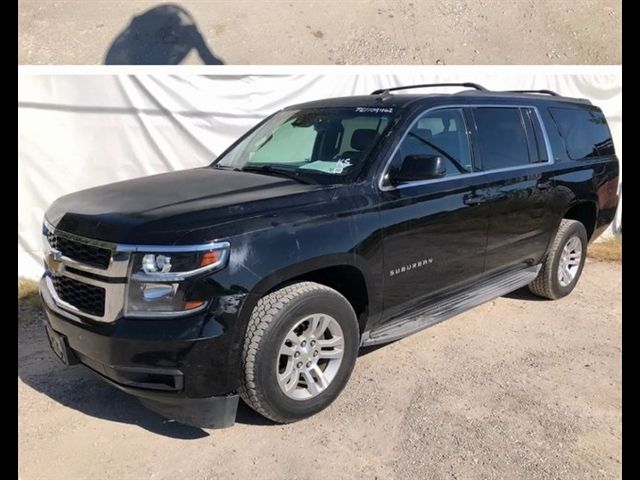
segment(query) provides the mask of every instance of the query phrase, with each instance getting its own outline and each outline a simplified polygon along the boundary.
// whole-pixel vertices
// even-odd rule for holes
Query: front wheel
[[[559,299],[569,294],[575,288],[583,269],[586,257],[588,239],[585,227],[581,222],[573,220],[563,219],[555,237],[543,262],[542,267],[537,277],[529,286],[530,291],[536,295],[550,299]]]
[[[347,383],[356,360],[359,344],[359,329],[355,312],[344,296],[329,287],[311,282],[300,282],[277,290],[260,299],[252,314],[245,339],[243,354],[243,380],[239,393],[245,403],[264,416],[279,423],[288,423],[308,417],[327,407],[339,394]]]

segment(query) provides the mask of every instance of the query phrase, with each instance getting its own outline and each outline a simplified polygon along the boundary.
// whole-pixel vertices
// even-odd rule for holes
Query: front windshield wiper
[[[289,178],[297,181],[306,184],[317,183],[312,181],[307,177],[301,177],[300,172],[289,170],[290,169],[275,168],[271,165],[249,165],[242,168],[237,168],[234,170],[238,171],[267,174],[265,175],[279,176]]]

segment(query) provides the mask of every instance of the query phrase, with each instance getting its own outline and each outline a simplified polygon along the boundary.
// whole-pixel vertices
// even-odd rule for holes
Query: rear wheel
[[[326,286],[311,282],[300,282],[275,291],[260,299],[253,312],[248,327],[243,350],[243,382],[239,393],[245,402],[255,410],[270,419],[280,423],[287,423],[311,416],[325,408],[337,397],[347,383],[356,360],[359,344],[359,330],[356,315],[348,301],[338,292]]]
[[[582,223],[574,220],[563,219],[543,262],[542,267],[537,277],[529,286],[530,291],[537,295],[551,299],[559,299],[569,294],[575,287],[583,270],[588,242],[586,230]]]

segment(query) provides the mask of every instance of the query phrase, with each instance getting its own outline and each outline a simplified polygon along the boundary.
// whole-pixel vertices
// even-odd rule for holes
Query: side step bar
[[[458,292],[442,300],[437,301],[392,322],[364,333],[362,337],[361,346],[368,346],[390,342],[404,337],[422,330],[489,301],[493,299],[511,292],[529,284],[535,279],[541,267],[540,264],[513,272],[503,274],[481,283],[475,288]]]

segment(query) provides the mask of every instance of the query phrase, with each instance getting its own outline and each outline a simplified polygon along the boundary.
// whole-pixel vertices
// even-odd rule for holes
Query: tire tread
[[[238,393],[246,404],[265,417],[279,423],[290,423],[289,419],[283,418],[269,408],[255,384],[256,366],[256,357],[263,337],[274,318],[291,302],[299,296],[321,291],[329,292],[342,296],[334,290],[324,285],[313,282],[304,281],[286,286],[261,298],[255,306],[249,321],[245,338],[242,356],[242,381]]]
[[[536,295],[545,298],[554,300],[560,297],[554,292],[553,283],[553,276],[555,273],[553,266],[555,258],[559,253],[559,249],[565,238],[565,234],[576,224],[583,225],[575,220],[563,219],[560,224],[553,241],[550,246],[542,262],[542,266],[536,278],[528,286],[529,290]]]

